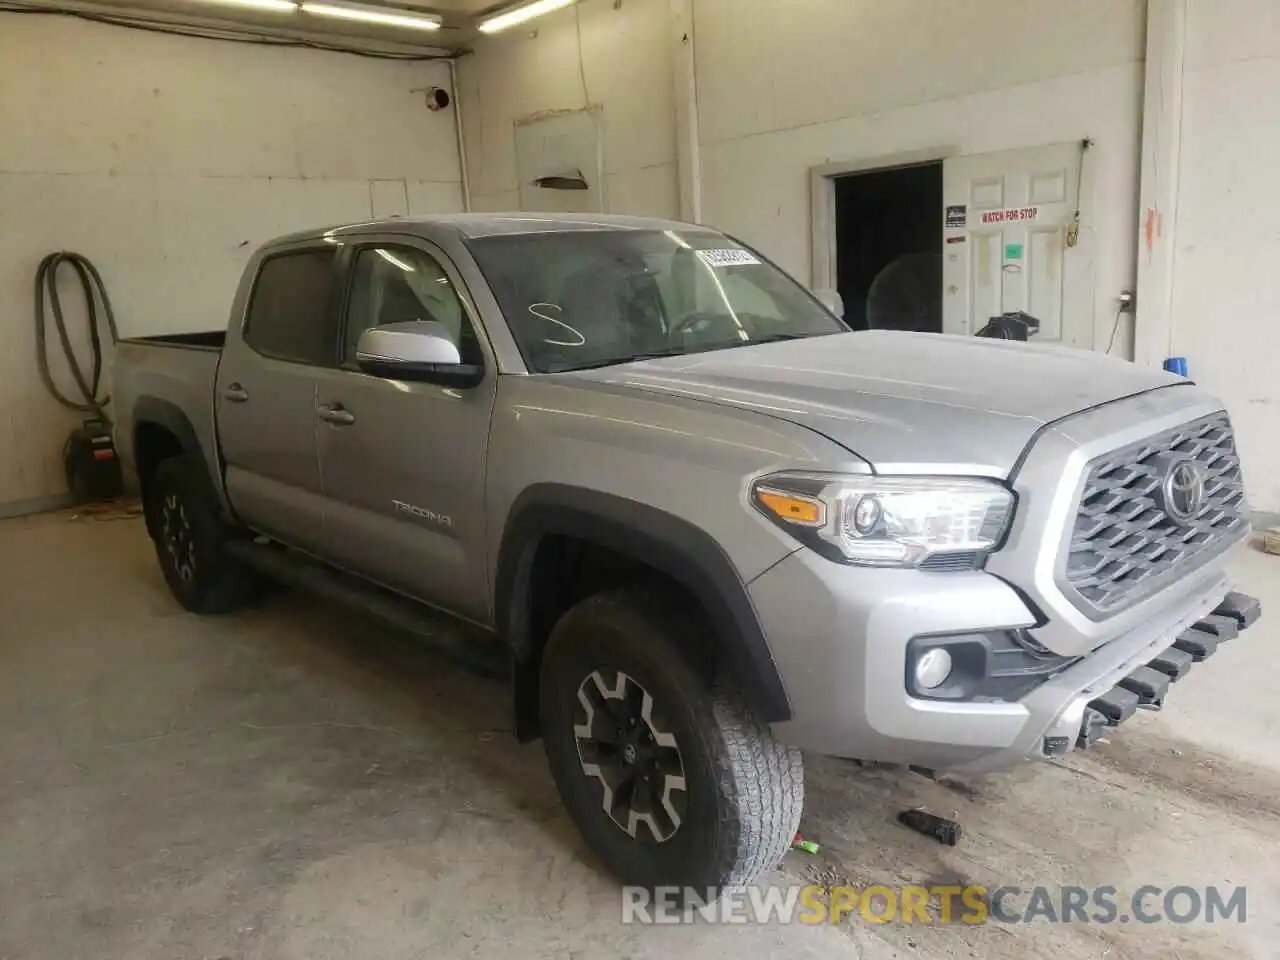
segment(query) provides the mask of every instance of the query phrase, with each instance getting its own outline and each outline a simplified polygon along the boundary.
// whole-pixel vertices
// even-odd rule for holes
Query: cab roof
[[[549,214],[524,212],[520,213],[468,213],[435,215],[420,217],[397,217],[297,232],[272,240],[270,246],[334,237],[341,237],[375,233],[411,235],[437,241],[445,237],[472,239],[492,236],[566,232],[571,231],[706,231],[710,228],[665,219],[605,214]]]

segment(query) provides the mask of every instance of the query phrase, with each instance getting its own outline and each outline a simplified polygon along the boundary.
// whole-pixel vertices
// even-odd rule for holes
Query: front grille
[[[1073,527],[1066,566],[1067,593],[1079,608],[1108,614],[1140,600],[1213,556],[1244,533],[1248,526],[1243,485],[1231,425],[1225,412],[1180,426],[1100,457],[1089,463],[1078,513]],[[1161,508],[1161,489],[1171,465],[1187,457],[1198,461],[1206,472],[1201,510],[1186,524],[1177,523]]]

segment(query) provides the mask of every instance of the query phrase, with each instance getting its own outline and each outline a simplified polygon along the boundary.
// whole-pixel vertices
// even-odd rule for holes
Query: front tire
[[[803,804],[803,775],[800,751],[779,744],[730,685],[708,683],[686,654],[699,640],[669,596],[643,588],[623,588],[594,595],[567,612],[555,627],[542,658],[540,694],[541,730],[551,769],[564,804],[589,846],[626,885],[689,888],[701,895],[745,884],[774,866],[788,850],[797,829]]]
[[[247,602],[252,592],[252,582],[249,572],[226,553],[227,528],[223,522],[202,461],[184,454],[159,463],[147,486],[146,507],[149,529],[166,583],[174,596],[185,609],[200,614],[217,614],[231,611]]]

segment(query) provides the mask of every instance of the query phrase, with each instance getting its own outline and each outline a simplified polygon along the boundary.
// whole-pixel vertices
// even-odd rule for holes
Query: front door
[[[1091,348],[1093,339],[1093,309],[1091,284],[1087,282],[1088,256],[1077,245],[1079,226],[1075,221],[1080,204],[1081,146],[1080,142],[951,158],[944,161],[943,331],[972,336],[993,317],[1006,312],[1023,311],[1040,321],[1039,341]]]
[[[317,553],[323,548],[323,500],[316,445],[316,372],[332,362],[337,336],[335,250],[328,245],[322,248],[302,248],[273,254],[263,261],[255,278],[243,327],[230,330],[219,366],[214,400],[228,498],[237,515],[252,528],[301,549]]]
[[[353,251],[340,366],[319,374],[317,402],[320,413],[318,443],[327,507],[327,554],[336,563],[408,595],[484,623],[489,610],[483,489],[488,435],[496,388],[496,369],[457,290],[458,276],[440,250],[399,241],[359,244]],[[484,364],[488,374],[477,387],[465,389],[379,378],[359,371],[355,359],[358,337],[368,327],[415,320],[437,321],[451,332],[464,362]]]

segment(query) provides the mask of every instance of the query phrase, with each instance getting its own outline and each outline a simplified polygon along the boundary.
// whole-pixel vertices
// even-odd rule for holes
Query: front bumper
[[[1176,645],[1199,648],[1193,659],[1213,653],[1216,637],[1187,633],[1200,623],[1225,635],[1253,624],[1258,603],[1232,592],[1221,562],[1207,565],[1161,593],[1142,622],[1108,639],[1014,702],[923,700],[908,695],[905,681],[907,646],[913,637],[1031,628],[1036,619],[1018,592],[988,572],[946,573],[848,568],[801,549],[753,581],[749,589],[793,707],[793,719],[773,728],[781,741],[829,755],[916,765],[940,771],[991,772],[1012,767],[1024,760],[1058,756],[1094,741],[1104,726],[1125,721],[1140,706],[1158,706],[1164,692],[1159,676],[1185,670],[1185,650],[1163,656]],[[1206,622],[1218,610],[1226,620]]]

